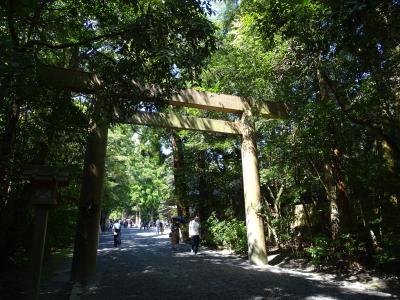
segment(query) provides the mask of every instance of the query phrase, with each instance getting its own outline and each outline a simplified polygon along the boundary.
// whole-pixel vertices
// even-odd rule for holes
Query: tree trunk
[[[178,215],[183,216],[187,220],[190,218],[188,202],[185,198],[186,195],[185,190],[184,164],[183,143],[179,136],[173,131],[171,135],[171,140],[173,152],[174,179],[175,183],[175,194],[177,202],[177,211]],[[187,226],[181,226],[181,229],[183,240],[186,241],[189,239],[189,235]]]
[[[141,217],[140,208],[137,208],[135,216],[135,223],[140,229],[141,223]]]
[[[339,237],[340,225],[340,217],[337,199],[336,187],[334,181],[332,172],[333,172],[331,167],[329,164],[325,164],[324,169],[324,181],[325,189],[330,210],[331,235],[333,241]]]
[[[106,220],[106,215],[102,209],[101,211],[100,223],[101,231],[103,232],[107,231]]]
[[[75,239],[75,243],[71,274],[72,280],[85,283],[94,278],[96,269],[96,261],[100,220],[101,205],[103,194],[103,187],[107,139],[108,130],[107,113],[103,100],[100,98],[95,100],[94,111],[94,116],[90,125],[90,132],[87,141],[83,174],[79,206],[79,212]]]
[[[281,249],[280,242],[279,238],[276,232],[275,227],[274,229],[270,223],[268,212],[266,210],[265,216],[264,214],[265,221],[263,222],[267,225],[268,235],[268,241],[269,241],[273,240],[275,245],[276,246],[280,249]]]
[[[352,215],[351,211],[349,197],[348,199],[346,188],[347,190],[346,184],[343,178],[344,177],[343,172],[341,165],[341,160],[342,154],[338,147],[335,145],[334,149],[331,151],[333,158],[333,171],[335,175],[335,183],[336,187],[337,197],[339,212],[341,220],[340,228],[342,233],[347,233],[351,232],[352,224]]]
[[[367,237],[366,244],[366,250],[367,254],[372,255],[377,251],[378,247],[378,243],[376,235],[369,224],[367,217],[365,214],[366,209],[365,208],[365,204],[363,199],[361,195],[357,198],[359,199],[358,203],[359,207],[361,220]]]
[[[209,210],[208,212],[209,198],[209,191],[207,183],[206,172],[206,154],[204,150],[199,150],[197,156],[197,165],[199,185],[199,195],[198,212],[197,212],[200,218],[200,219],[205,220],[206,216],[208,216]]]
[[[17,132],[17,126],[20,115],[20,109],[18,101],[14,99],[11,104],[8,116],[7,115],[8,120],[3,133],[2,144],[0,150],[0,218],[0,225],[2,229],[0,232],[0,250],[7,258],[9,251],[13,252],[12,246],[10,248],[7,242],[9,239],[9,227],[13,225],[12,219],[14,215],[15,201],[10,195],[11,189],[11,175],[14,163],[14,155]]]
[[[324,171],[325,187],[328,200],[330,204],[331,228],[331,234],[333,239],[338,238],[339,234],[343,232],[349,232],[351,225],[351,212],[349,202],[347,195],[345,182],[343,178],[341,166],[341,158],[342,154],[339,149],[337,141],[335,137],[335,128],[330,124],[326,129],[329,134],[330,132],[331,139],[330,158],[328,162],[326,162]],[[317,71],[317,75],[321,97],[321,101],[325,102],[329,101],[329,87],[326,79],[318,69]]]
[[[8,120],[4,130],[3,135],[2,144],[0,150],[0,181],[1,187],[0,193],[2,198],[0,205],[1,212],[7,203],[9,192],[12,166],[13,162],[17,131],[17,126],[20,115],[20,111],[19,102],[15,99],[11,102],[9,113],[7,117]]]

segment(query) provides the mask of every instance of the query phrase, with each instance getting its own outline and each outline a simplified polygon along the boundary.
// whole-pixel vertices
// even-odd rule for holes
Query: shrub
[[[306,249],[306,251],[312,259],[313,263],[317,264],[321,264],[341,260],[351,260],[357,258],[360,253],[365,253],[365,244],[359,242],[356,236],[351,234],[343,234],[336,240],[332,240],[328,237],[320,236],[316,237],[312,245]]]
[[[327,261],[330,255],[331,250],[330,247],[330,241],[325,237],[316,237],[313,245],[306,249],[306,251],[311,257],[312,261],[316,264],[320,264]]]
[[[235,218],[231,218],[226,220],[220,220],[216,217],[215,213],[212,213],[205,223],[205,230],[206,234],[204,237],[206,243],[213,245],[230,249],[239,254],[247,254],[247,234],[245,222],[239,220]]]

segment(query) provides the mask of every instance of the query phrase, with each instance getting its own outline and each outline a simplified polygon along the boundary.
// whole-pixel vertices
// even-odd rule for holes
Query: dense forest
[[[340,262],[346,266],[353,263],[394,272],[400,268],[400,62],[400,2],[396,0],[254,0],[217,2],[217,6],[206,0],[143,0],[85,1],[63,0],[49,1],[9,0],[0,2],[0,216],[1,265],[24,266],[29,256],[34,218],[28,186],[22,175],[26,165],[47,165],[68,168],[69,186],[58,190],[57,205],[51,210],[45,252],[71,247],[75,237],[80,205],[82,175],[88,142],[96,129],[94,120],[102,119],[108,130],[101,223],[111,216],[133,216],[139,210],[143,218],[158,218],[165,207],[177,205],[178,213],[188,217],[194,210],[200,215],[204,229],[203,242],[211,246],[228,248],[245,255],[247,248],[240,146],[241,137],[185,131],[175,131],[119,123],[111,113],[117,108],[120,115],[128,116],[135,111],[174,112],[184,115],[237,121],[241,116],[186,108],[172,108],[145,94],[130,82],[158,85],[164,98],[183,87],[250,98],[259,102],[270,101],[283,103],[289,113],[285,120],[273,120],[257,115],[256,129],[262,205],[256,209],[264,222],[267,245],[309,259],[318,264]],[[46,65],[94,73],[102,79],[102,89],[96,96],[48,85],[41,75],[41,68]],[[98,102],[105,108],[106,115],[98,111]],[[221,8],[216,16],[215,7]]]

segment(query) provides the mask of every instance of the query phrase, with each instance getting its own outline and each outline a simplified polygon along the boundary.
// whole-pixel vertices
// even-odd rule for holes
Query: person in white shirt
[[[156,221],[156,235],[159,235],[160,233],[160,221],[158,218]]]
[[[112,230],[113,228],[114,243],[114,247],[116,247],[121,244],[121,225],[119,221],[120,220],[116,220],[116,221],[113,225]]]
[[[200,228],[201,228],[198,215],[197,217],[196,215],[193,220],[190,221],[189,226],[189,235],[191,239],[191,253],[193,254],[197,254],[199,246],[200,240]]]

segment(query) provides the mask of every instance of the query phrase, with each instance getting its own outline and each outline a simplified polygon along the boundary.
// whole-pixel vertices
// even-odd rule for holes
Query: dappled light
[[[395,296],[371,288],[364,284],[356,284],[337,280],[332,276],[325,276],[313,273],[284,269],[277,266],[257,266],[251,265],[244,259],[225,252],[202,247],[197,255],[191,255],[189,245],[183,244],[178,245],[178,252],[171,251],[168,234],[156,235],[154,228],[147,231],[141,231],[136,228],[127,228],[122,231],[122,245],[114,248],[110,231],[101,235],[98,253],[98,274],[95,281],[86,287],[76,286],[72,289],[72,293],[79,299],[127,299],[131,298],[140,299],[174,299],[178,298],[195,299],[263,299],[268,298],[287,299],[389,299]],[[51,296],[57,295],[57,290],[52,293],[42,291],[43,299],[52,299]],[[121,287],[116,289],[116,284]]]
[[[0,171],[0,297],[15,299],[23,298],[44,299],[258,299],[355,299],[395,298],[400,289],[400,185],[400,1],[266,0],[242,1],[190,0],[135,1],[117,0],[54,1],[8,0],[0,5]]]

